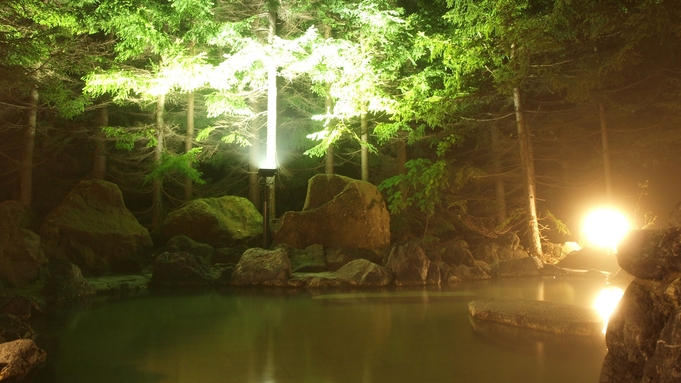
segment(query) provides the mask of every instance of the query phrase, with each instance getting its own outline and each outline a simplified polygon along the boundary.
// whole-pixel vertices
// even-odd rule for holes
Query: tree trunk
[[[605,107],[602,103],[599,106],[599,115],[601,131],[602,143],[602,151],[604,171],[604,175],[605,187],[607,203],[612,203],[612,199],[613,193],[612,186],[611,171],[609,151],[608,127]]]
[[[157,143],[154,152],[153,160],[156,166],[160,163],[164,145],[164,130],[165,126],[164,121],[164,115],[165,95],[159,95],[157,99],[156,109],[155,113],[156,117],[155,124]],[[163,180],[161,174],[159,176],[153,179],[152,192],[152,230],[156,229],[160,226],[163,216],[163,207],[162,203],[163,187]]]
[[[361,177],[362,181],[369,182],[368,147],[367,148],[368,140],[368,124],[367,105],[363,103],[361,107],[360,117],[361,133]]]
[[[268,113],[266,149],[266,167],[273,169],[277,168],[276,156],[277,118],[277,96],[278,92],[277,85],[277,67],[273,49],[274,39],[276,35],[277,9],[279,5],[278,0],[269,5],[268,17],[269,25],[268,40],[271,50],[268,72]],[[275,196],[275,176],[267,178],[267,184],[269,200],[267,205],[268,209],[268,216],[270,220],[274,219],[276,215]]]
[[[499,225],[506,221],[507,217],[506,196],[504,180],[502,174],[502,153],[500,132],[498,128],[495,124],[491,129],[491,140],[492,162],[493,172],[495,175],[495,197],[497,204],[497,224]]]
[[[27,120],[27,124],[23,140],[23,149],[22,158],[20,166],[20,193],[19,202],[25,207],[30,209],[32,204],[32,184],[33,162],[35,143],[35,139],[37,124],[38,104],[39,96],[37,88],[33,87],[29,94],[29,106]]]
[[[406,139],[398,138],[396,142],[397,146],[397,174],[407,174],[406,166],[405,166],[407,159],[407,146]]]
[[[94,157],[93,171],[92,178],[97,179],[104,180],[106,177],[107,149],[106,144],[106,138],[105,133],[100,129],[102,128],[108,126],[109,115],[108,112],[108,107],[104,106],[99,111],[98,125],[100,130],[96,133],[96,145]]]
[[[521,99],[520,89],[516,86],[513,90],[514,104],[520,148],[521,166],[523,174],[526,193],[526,202],[527,222],[530,238],[530,244],[529,253],[543,259],[540,235],[536,210],[536,201],[535,178],[532,149],[531,138],[527,128],[525,122]]]
[[[249,148],[249,199],[256,208],[260,209],[261,205],[261,192],[258,173],[261,157],[260,148],[261,144],[260,137],[260,130],[262,121],[260,117],[256,117],[250,121],[249,125],[250,131],[250,141],[251,145]],[[262,111],[261,105],[257,102],[253,102],[251,106],[255,116],[259,116]]]
[[[195,101],[195,93],[189,93],[187,103],[186,124],[185,147],[185,153],[191,151],[193,147],[194,131],[195,127],[194,123]],[[188,201],[192,198],[193,192],[193,183],[190,177],[186,177],[184,183],[184,200]]]
[[[325,169],[325,174],[334,174],[334,148],[332,142],[327,149],[325,155],[324,161]],[[333,114],[334,108],[334,103],[333,99],[330,94],[330,86],[327,85],[327,90],[325,98],[325,108],[327,116]],[[328,25],[324,25],[324,36],[327,40],[331,38],[331,27]],[[329,121],[329,128],[333,128],[334,121]]]
[[[334,174],[334,147],[332,142],[327,149],[325,154],[325,158],[324,162],[325,166],[325,174]],[[333,113],[333,100],[328,91],[325,100],[325,104],[327,116]],[[328,123],[332,126],[333,121]]]

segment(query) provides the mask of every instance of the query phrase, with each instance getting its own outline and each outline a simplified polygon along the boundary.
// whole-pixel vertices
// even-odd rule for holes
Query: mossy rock
[[[215,248],[228,247],[243,244],[256,244],[261,240],[263,222],[262,217],[253,204],[246,198],[234,196],[224,196],[217,198],[202,198],[191,201],[169,214],[160,227],[154,234],[156,245],[163,245],[171,238],[178,235],[184,235],[197,242],[208,244]]]

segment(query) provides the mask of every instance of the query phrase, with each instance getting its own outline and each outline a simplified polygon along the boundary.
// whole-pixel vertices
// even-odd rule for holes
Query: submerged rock
[[[301,212],[286,212],[279,219],[274,227],[273,238],[275,244],[288,244],[296,248],[305,248],[310,245],[319,244],[327,248],[365,248],[378,252],[390,246],[390,216],[382,196],[377,187],[369,183],[338,175],[319,174],[309,180],[305,204]]]
[[[174,236],[184,235],[199,243],[208,244],[215,248],[236,246],[244,244],[254,244],[261,239],[263,226],[262,216],[251,202],[246,198],[235,196],[225,196],[218,198],[202,198],[191,201],[168,215],[154,235],[155,239],[158,244],[164,243]]]
[[[47,216],[40,230],[40,234],[47,258],[51,261],[55,259],[76,264],[87,275],[100,275],[110,273],[129,273],[138,272],[151,261],[152,242],[148,231],[137,220],[125,206],[121,191],[115,184],[100,180],[88,180],[80,183],[65,197],[64,201]]]
[[[601,334],[604,324],[601,318],[595,310],[583,307],[550,302],[519,299],[506,298],[502,299],[476,300],[469,303],[468,307],[470,315],[474,318],[513,326],[522,327],[564,335],[592,336]]]
[[[46,360],[46,353],[35,344],[33,340],[27,339],[20,339],[13,341],[0,344],[0,381],[21,381],[33,371],[35,367]]]

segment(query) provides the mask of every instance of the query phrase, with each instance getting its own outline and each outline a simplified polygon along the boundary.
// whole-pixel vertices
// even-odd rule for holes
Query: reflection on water
[[[323,293],[241,290],[148,296],[62,311],[38,330],[49,335],[42,345],[48,352],[48,364],[35,379],[35,383],[199,383],[301,383],[502,382],[582,382],[597,381],[605,351],[604,338],[564,337],[469,320],[467,308],[468,301],[493,297],[515,297],[589,306],[604,284],[584,279],[569,280],[549,278],[468,282],[438,289],[399,289],[352,293]]]
[[[607,329],[607,324],[611,315],[616,308],[624,293],[624,292],[621,288],[613,286],[606,286],[601,289],[595,299],[594,298],[593,308],[597,310],[604,322],[603,334],[605,334]]]

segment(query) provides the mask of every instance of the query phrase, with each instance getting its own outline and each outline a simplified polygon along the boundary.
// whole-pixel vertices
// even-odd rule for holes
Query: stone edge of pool
[[[502,324],[548,332],[561,335],[567,335],[590,336],[601,335],[604,324],[603,320],[595,310],[590,308],[559,303],[515,298],[493,298],[482,300],[475,300],[468,303],[468,311],[474,319],[494,322]]]

